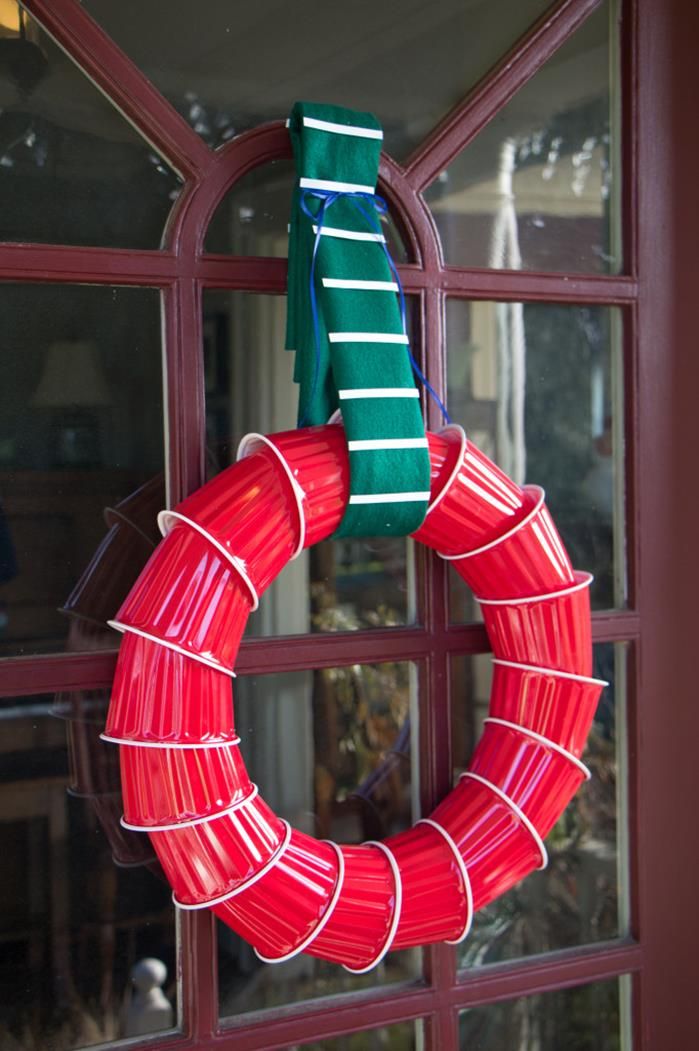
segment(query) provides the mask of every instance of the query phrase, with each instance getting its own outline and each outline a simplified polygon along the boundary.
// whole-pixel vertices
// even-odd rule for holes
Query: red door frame
[[[443,388],[442,313],[444,293],[476,298],[620,305],[625,317],[630,609],[594,616],[595,641],[628,640],[638,657],[629,697],[630,808],[632,855],[632,939],[505,965],[458,980],[452,950],[442,946],[428,951],[427,982],[385,996],[380,989],[347,996],[219,1031],[213,924],[208,914],[187,914],[182,921],[183,1034],[147,1043],[160,1048],[271,1048],[425,1016],[429,1046],[449,1051],[457,1046],[457,1008],[633,973],[637,1048],[684,1051],[689,1047],[697,922],[693,921],[694,870],[699,853],[692,837],[696,780],[693,752],[699,721],[690,686],[693,682],[691,625],[698,578],[693,552],[696,493],[687,483],[693,467],[686,437],[699,368],[692,352],[692,258],[699,236],[697,209],[689,206],[699,179],[699,151],[681,104],[699,84],[690,22],[698,23],[695,7],[677,1],[629,0],[624,5],[624,199],[625,271],[621,277],[487,271],[442,266],[430,218],[414,196],[462,148],[589,14],[598,0],[563,0],[526,35],[467,101],[445,120],[402,170],[388,161],[381,167],[384,191],[402,216],[415,241],[418,262],[401,268],[406,289],[421,296],[430,379]],[[173,501],[197,487],[203,479],[204,392],[200,356],[202,287],[284,291],[285,262],[204,255],[200,246],[207,219],[228,185],[248,168],[289,151],[282,126],[262,127],[214,154],[74,0],[27,0],[26,6],[189,182],[172,218],[163,251],[134,251],[42,245],[0,245],[0,280],[158,285],[164,292],[169,421],[169,475]],[[448,665],[451,654],[482,652],[488,644],[480,627],[449,627],[445,567],[422,553],[422,628],[245,643],[241,652],[240,671],[283,670],[382,660],[421,659],[426,670],[426,691],[434,698],[423,718],[422,802],[428,807],[450,787]],[[0,694],[14,695],[109,685],[114,667],[114,653],[12,659],[0,662]]]

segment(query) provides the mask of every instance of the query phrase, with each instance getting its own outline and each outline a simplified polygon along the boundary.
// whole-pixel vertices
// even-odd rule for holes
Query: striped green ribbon
[[[397,295],[398,287],[387,258],[381,226],[373,204],[382,138],[381,126],[373,115],[333,106],[299,102],[292,109],[289,126],[298,176],[291,213],[288,282],[287,348],[296,352],[294,377],[299,386],[299,422],[305,425],[324,424],[338,407],[342,412],[350,461],[350,499],[336,536],[406,535],[416,530],[424,519],[429,500],[430,464],[423,420]]]

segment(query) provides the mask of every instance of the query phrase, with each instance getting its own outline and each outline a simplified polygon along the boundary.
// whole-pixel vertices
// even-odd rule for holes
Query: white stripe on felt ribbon
[[[349,500],[350,504],[360,505],[386,503],[415,502],[429,500],[430,495],[429,491],[425,492],[409,491],[407,492],[377,494],[351,494]]]
[[[343,389],[338,391],[339,400],[371,399],[382,398],[419,398],[419,391],[415,388],[365,388]]]
[[[359,193],[374,195],[375,191],[373,186],[331,180],[317,179],[302,177],[299,182],[300,188],[322,190],[330,192]]]
[[[328,132],[378,140],[383,140],[383,130],[351,125],[345,125],[334,122],[303,116],[303,123],[304,126]]]
[[[328,338],[331,343],[338,343],[342,342],[351,343],[356,342],[369,343],[401,344],[405,345],[409,344],[409,340],[408,335],[393,333],[351,332],[336,332],[332,333],[328,333]]]
[[[323,286],[327,288],[332,288],[354,290],[369,290],[398,292],[398,286],[396,282],[388,281],[356,279],[343,279],[323,278]]]
[[[351,451],[358,451],[388,449],[405,449],[428,448],[428,442],[426,438],[390,438],[386,439],[376,439],[350,440],[347,448]]]
[[[350,240],[384,243],[386,240],[384,234],[361,231],[356,231],[339,228],[323,226],[321,229],[321,236],[327,236]],[[318,235],[318,226],[313,224],[313,233]]]

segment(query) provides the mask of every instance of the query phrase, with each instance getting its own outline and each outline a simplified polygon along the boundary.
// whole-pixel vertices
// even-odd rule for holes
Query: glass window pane
[[[0,1046],[70,1049],[171,1028],[176,1022],[176,955],[174,910],[147,838],[118,825],[122,810],[119,782],[118,749],[99,740],[108,701],[108,691],[65,695],[5,698],[0,701],[0,849],[3,860],[0,869],[0,983],[4,992],[0,1005]],[[133,973],[143,989],[153,983],[160,991],[152,995],[154,1011],[150,1012],[132,988]]]
[[[446,262],[464,266],[575,272],[616,272],[620,267],[618,142],[612,67],[616,50],[615,3],[602,3],[575,34],[493,119],[425,192],[442,239]]]
[[[205,291],[204,298],[204,346],[206,386],[208,462],[210,475],[214,475],[234,461],[239,440],[248,432],[269,433],[295,428],[298,390],[292,379],[293,354],[284,351],[286,300],[281,297],[234,292]],[[263,597],[259,611],[250,618],[248,632],[263,635],[345,630],[400,625],[413,619],[408,543],[402,538],[351,539],[321,542],[290,563]]]
[[[411,825],[418,791],[417,757],[411,748],[410,725],[415,725],[416,687],[413,667],[406,663],[386,663],[251,677],[239,676],[235,682],[236,725],[248,771],[268,804],[295,827],[317,838],[352,843],[384,838]],[[354,976],[336,964],[304,954],[272,967],[260,962],[251,948],[230,929],[219,923],[219,979],[221,1014],[227,1016],[415,977],[421,966],[421,950],[415,949],[389,954],[374,971]]]
[[[373,1030],[365,1030],[361,1032],[337,1038],[290,1047],[289,1051],[324,1051],[422,1051],[422,1024],[419,1020]]]
[[[208,0],[203,18],[194,18],[187,0],[152,0],[140,9],[138,20],[117,0],[84,0],[84,6],[139,66],[208,143],[215,146],[266,120],[285,118],[296,99],[315,99],[375,112],[383,123],[388,151],[402,159],[473,86],[547,7],[550,0],[510,0],[496,5],[480,0],[465,5],[461,0],[444,0],[436,6],[410,0],[375,0],[352,5],[351,14],[340,0],[326,0],[320,17],[316,0],[287,4],[277,0],[269,0],[243,10],[223,0]]]
[[[464,425],[473,441],[517,482],[536,483],[545,489],[547,502],[575,567],[595,574],[590,596],[595,609],[624,606],[623,428],[620,313],[612,307],[473,302],[451,299],[447,303],[448,401],[451,416]],[[473,606],[463,587],[452,588],[453,615],[457,619],[473,619]]]
[[[590,1051],[630,1051],[631,1047],[623,1021],[628,993],[628,980],[623,978],[543,994],[466,1010],[459,1013],[459,1048],[463,1051],[474,1051],[482,1049],[520,1049],[530,1051]]]
[[[156,290],[89,286],[1,284],[0,313],[3,319],[0,365],[0,656],[117,646],[117,635],[105,631],[105,620],[112,618],[159,538],[155,517],[164,504],[162,375],[159,295]]]
[[[607,940],[628,933],[628,914],[626,829],[625,714],[626,645],[601,644],[594,647],[594,675],[611,682],[602,694],[583,759],[592,773],[591,780],[584,783],[546,840],[549,868],[533,873],[513,889],[476,914],[470,936],[460,948],[460,966],[471,967]],[[455,772],[464,771],[487,716],[493,664],[486,655],[470,658],[455,658],[452,665]]]
[[[0,241],[26,241],[132,248],[158,248],[169,212],[182,184],[178,176],[75,65],[29,14],[23,11],[24,39],[17,25],[0,20],[0,50],[3,56],[3,78],[0,93],[0,194],[4,205],[0,212]]]

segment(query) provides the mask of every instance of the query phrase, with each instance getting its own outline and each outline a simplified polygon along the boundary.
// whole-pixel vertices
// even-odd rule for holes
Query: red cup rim
[[[366,973],[378,965],[390,950],[396,934],[402,910],[402,901],[403,897],[402,878],[398,864],[391,850],[381,841],[366,841],[364,845],[373,846],[381,850],[388,860],[394,877],[394,890],[395,900],[392,919],[386,938],[378,953],[370,963],[361,968],[353,968],[343,964],[345,970],[353,974],[361,974]]]
[[[531,604],[542,601],[553,599],[579,591],[590,586],[594,579],[593,574],[583,571],[575,570],[574,575],[576,583],[559,590],[530,596],[499,599],[483,598],[474,595],[475,601],[482,605],[502,606],[508,605]]]
[[[496,785],[484,777],[471,771],[468,771],[460,775],[459,780],[472,779],[485,786],[500,798],[512,811],[528,831],[534,840],[540,853],[541,863],[537,868],[542,871],[548,864],[548,855],[542,838],[529,818],[513,800]]]
[[[270,449],[279,461],[291,484],[296,506],[299,530],[299,536],[296,548],[291,556],[290,561],[298,557],[303,549],[305,544],[306,523],[303,508],[303,504],[306,494],[290,468],[285,458],[277,446],[272,442],[268,436],[253,432],[249,432],[240,441],[236,454],[236,462],[243,459],[261,445]]]
[[[462,943],[471,931],[474,913],[474,906],[471,882],[466,865],[456,843],[448,831],[439,823],[432,818],[424,818],[417,821],[416,825],[423,824],[431,827],[439,833],[447,844],[453,855],[460,872],[466,900],[466,918],[463,930],[457,938],[447,940],[445,944],[454,945]]]
[[[186,819],[179,822],[172,822],[160,825],[148,825],[129,823],[123,815],[120,819],[121,826],[129,830],[139,832],[168,832],[197,826],[215,821],[228,816],[243,808],[259,796],[259,787],[254,783],[250,792],[242,799],[217,812]]]
[[[545,491],[538,485],[527,485],[522,488],[525,493],[537,494],[537,501],[527,514],[517,524],[501,535],[488,543],[470,551],[459,554],[449,555],[437,552],[440,558],[449,561],[466,559],[482,554],[504,542],[519,531],[531,521],[540,510],[543,505],[545,497]]]
[[[148,740],[114,737],[103,732],[99,735],[101,740],[124,747],[197,750],[220,748],[228,746],[238,746],[242,740],[237,735],[233,738],[198,742],[192,742],[153,740]]]
[[[132,633],[140,636],[164,648],[169,649],[197,662],[201,663],[214,670],[235,678],[236,674],[233,670],[226,667],[197,653],[191,652],[175,643],[164,640],[145,631],[135,626],[129,625],[117,620],[111,620],[106,623],[115,630],[121,633]]]
[[[586,781],[591,779],[591,772],[587,766],[579,759],[558,743],[537,732],[513,722],[497,717],[488,716],[483,722],[503,726],[513,730],[525,736],[529,737],[560,754],[566,759],[576,766],[583,774]]]
[[[252,602],[251,613],[259,608],[259,597],[255,587],[247,572],[244,561],[236,555],[232,554],[211,534],[204,529],[200,524],[176,511],[166,509],[159,512],[157,519],[159,528],[163,536],[167,536],[173,525],[172,520],[181,521],[201,535],[216,548],[226,561],[230,563],[242,579],[248,590]]]
[[[467,437],[464,428],[457,424],[449,424],[436,433],[440,435],[453,434],[458,433],[460,436],[460,449],[455,463],[445,484],[432,502],[428,507],[423,524],[424,525],[428,516],[434,511],[448,492],[453,484],[462,466],[467,446]]]
[[[273,868],[275,867],[288,848],[293,830],[291,826],[285,819],[281,819],[285,829],[285,837],[273,855],[258,871],[231,890],[215,898],[202,902],[190,904],[180,902],[173,891],[172,898],[173,904],[178,908],[184,911],[194,911],[212,907],[222,904],[244,892],[257,882]]]
[[[608,681],[591,677],[576,673],[523,663],[508,660],[501,658],[493,658],[492,663],[496,665],[501,665],[505,667],[510,667],[525,671],[531,671],[552,676],[599,685],[606,687],[610,684]]]
[[[294,949],[279,957],[267,957],[253,947],[255,954],[262,962],[274,964],[288,961],[305,950],[320,934],[330,919],[338,903],[344,883],[345,869],[344,857],[338,845],[328,840],[322,840],[334,849],[338,859],[338,872],[332,897],[322,917],[308,936]]]

